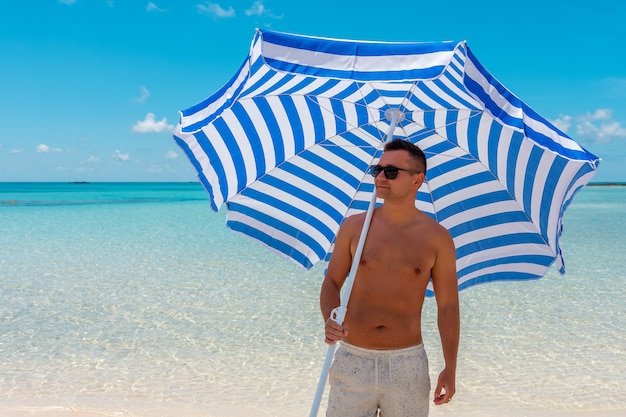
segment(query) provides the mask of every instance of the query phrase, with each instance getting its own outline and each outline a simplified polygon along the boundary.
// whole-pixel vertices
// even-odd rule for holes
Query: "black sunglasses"
[[[391,165],[387,166],[375,165],[371,165],[369,168],[370,173],[375,179],[379,175],[382,170],[386,178],[389,179],[395,179],[397,176],[399,171],[405,171],[412,174],[419,173],[419,172],[414,170],[408,169],[399,168]]]

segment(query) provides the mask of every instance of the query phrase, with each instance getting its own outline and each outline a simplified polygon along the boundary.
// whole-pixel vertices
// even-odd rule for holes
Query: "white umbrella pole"
[[[333,310],[330,317],[337,323],[342,324],[344,320],[350,295],[366,238],[377,197],[374,189],[365,220],[351,268],[345,283],[346,286],[341,298],[341,305]],[[336,345],[329,345],[327,351],[310,414],[310,417],[316,417],[318,412],[326,381],[328,376],[328,372],[334,355]]]
[[[357,247],[350,271],[346,279],[340,305],[331,311],[331,319],[342,325],[347,311],[347,307],[352,289],[371,221],[377,198],[376,190],[374,189],[370,201]],[[327,351],[317,388],[309,417],[317,417],[329,370],[334,354],[336,345],[329,345]],[[386,137],[385,143],[391,139],[398,122],[402,120],[404,115],[398,110],[393,109],[386,115],[391,121]]]

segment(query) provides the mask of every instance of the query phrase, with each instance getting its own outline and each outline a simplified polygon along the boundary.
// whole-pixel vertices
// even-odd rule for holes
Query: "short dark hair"
[[[420,172],[426,173],[427,167],[426,158],[424,153],[418,146],[407,140],[396,138],[386,143],[385,142],[384,151],[400,150],[404,150],[408,152],[418,164]]]

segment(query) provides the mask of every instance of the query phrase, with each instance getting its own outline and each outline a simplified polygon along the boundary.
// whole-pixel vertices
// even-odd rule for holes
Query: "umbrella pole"
[[[344,320],[350,295],[360,260],[376,202],[377,198],[376,191],[374,190],[368,209],[357,247],[351,268],[345,283],[346,286],[341,298],[341,302],[340,306],[334,309],[331,314],[331,318],[338,323],[342,324]],[[311,410],[310,417],[317,417],[329,370],[334,354],[336,345],[329,345],[327,351]]]
[[[331,318],[339,324],[343,324],[350,296],[366,239],[373,214],[377,198],[377,196],[375,188],[372,194],[355,254],[350,271],[344,284],[345,288],[341,298],[340,306],[336,307],[331,313]],[[309,417],[317,417],[328,374],[334,355],[336,345],[329,345],[327,351]],[[384,114],[390,121],[390,125],[386,135],[385,142],[390,141],[397,124],[404,118],[404,114],[398,109],[390,109]]]

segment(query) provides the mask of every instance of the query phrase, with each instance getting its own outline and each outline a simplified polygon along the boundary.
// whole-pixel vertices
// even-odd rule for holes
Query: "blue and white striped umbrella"
[[[428,172],[415,204],[449,230],[456,245],[459,288],[496,280],[522,280],[542,277],[553,263],[564,273],[563,261],[559,245],[564,211],[575,195],[594,176],[599,160],[512,94],[480,64],[465,42],[420,43],[387,43],[328,39],[257,30],[244,63],[229,83],[204,101],[182,112],[173,138],[189,157],[210,197],[212,208],[217,211],[225,202],[228,210],[227,227],[250,236],[308,269],[331,253],[336,232],[345,217],[367,209],[375,186],[367,170],[381,155],[383,143],[388,137],[401,137],[416,143],[427,155]]]

